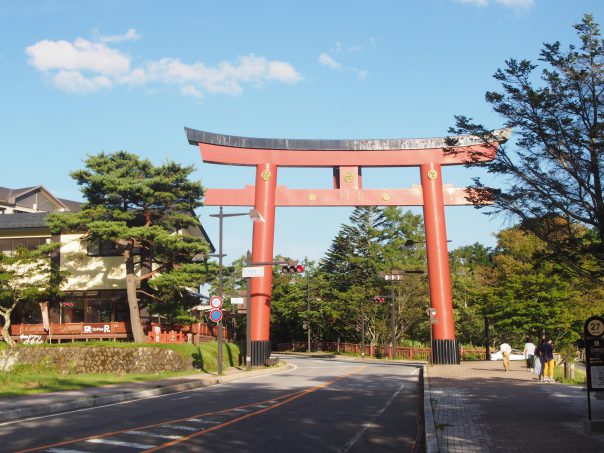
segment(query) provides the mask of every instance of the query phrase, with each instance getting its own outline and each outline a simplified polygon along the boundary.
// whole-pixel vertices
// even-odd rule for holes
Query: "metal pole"
[[[251,279],[249,276],[247,279],[247,286],[246,309],[246,350],[245,355],[246,369],[251,369]],[[247,253],[247,265],[249,266],[251,262],[251,254],[249,250]]]
[[[364,357],[365,353],[365,320],[364,315],[363,302],[361,302],[361,357]]]
[[[430,342],[429,364],[433,364],[433,351],[434,351],[432,347],[433,339],[433,318],[431,312],[432,308],[427,308],[427,312],[429,319]]]
[[[488,317],[485,316],[484,320],[485,332],[485,342],[486,360],[490,360],[491,357],[490,350],[489,327],[489,322]]]
[[[391,320],[392,338],[391,355],[391,359],[394,360],[396,355],[396,329],[395,308],[394,285],[393,283],[391,286],[391,301],[392,307]]]
[[[223,217],[223,207],[220,205],[219,220],[219,257],[218,282],[219,286],[218,290],[219,296],[222,300],[223,294]],[[218,347],[217,360],[218,364],[217,371],[218,375],[223,375],[223,328],[222,321],[218,321]]]
[[[311,334],[310,313],[310,280],[308,276],[307,277],[307,352],[311,353]]]

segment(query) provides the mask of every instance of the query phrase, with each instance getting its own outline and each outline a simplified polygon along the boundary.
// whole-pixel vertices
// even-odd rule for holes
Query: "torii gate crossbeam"
[[[432,355],[434,363],[454,364],[460,360],[455,337],[444,205],[468,205],[469,190],[443,185],[441,174],[442,166],[463,164],[472,160],[488,161],[494,158],[498,145],[509,138],[510,130],[495,131],[496,141],[486,144],[476,136],[457,136],[455,147],[451,150],[445,138],[347,140],[307,140],[240,137],[212,133],[185,128],[189,143],[199,147],[203,161],[207,163],[252,166],[256,168],[255,186],[246,186],[242,189],[207,189],[205,203],[209,206],[253,206],[264,217],[264,222],[255,222],[253,229],[252,262],[271,262],[273,258],[275,208],[286,206],[423,206],[431,307],[436,309],[439,322],[432,325]],[[263,276],[251,280],[251,315],[252,365],[262,365],[270,354],[270,302],[272,286],[272,271],[268,265]],[[419,166],[421,185],[405,189],[362,189],[362,167],[404,167]],[[333,189],[289,189],[284,186],[277,186],[277,173],[280,166],[307,167],[333,167]]]

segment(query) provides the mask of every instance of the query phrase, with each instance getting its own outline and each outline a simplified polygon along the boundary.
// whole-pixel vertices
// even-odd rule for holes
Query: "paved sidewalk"
[[[277,367],[257,369],[250,371],[243,371],[236,368],[228,368],[223,376],[212,374],[198,373],[185,376],[174,377],[161,380],[119,384],[102,387],[95,387],[78,390],[47,393],[20,397],[0,399],[0,422],[45,415],[73,410],[110,404],[136,399],[178,392],[236,380],[256,375],[273,373],[286,367],[289,365],[282,365]]]
[[[438,446],[428,444],[428,452],[531,452],[604,452],[604,434],[585,434],[584,423],[587,419],[587,395],[585,390],[579,386],[539,383],[521,362],[511,362],[511,372],[504,372],[501,361],[464,362],[460,365],[438,365],[426,367],[427,375],[426,398],[430,398]],[[597,420],[604,419],[604,400],[595,400],[592,393],[592,419]]]

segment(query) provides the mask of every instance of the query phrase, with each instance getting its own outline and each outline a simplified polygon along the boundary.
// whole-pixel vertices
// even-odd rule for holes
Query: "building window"
[[[118,245],[114,242],[109,240],[103,239],[91,239],[87,241],[87,254],[90,256],[121,256],[122,252],[119,250]]]
[[[30,250],[33,250],[40,246],[49,242],[51,238],[37,237],[29,237],[27,238],[20,238],[0,239],[0,251],[5,254],[12,255],[15,253],[18,248],[26,248]]]

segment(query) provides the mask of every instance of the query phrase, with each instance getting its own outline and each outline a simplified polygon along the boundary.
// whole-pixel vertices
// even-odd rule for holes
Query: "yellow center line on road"
[[[27,453],[73,444],[79,442],[83,442],[93,439],[100,439],[115,435],[126,433],[129,431],[141,431],[146,429],[160,427],[171,423],[186,422],[187,420],[218,415],[255,406],[269,404],[266,408],[242,416],[237,418],[211,427],[187,436],[183,436],[177,441],[170,442],[159,446],[146,452],[156,451],[221,428],[238,422],[280,406],[320,389],[333,384],[338,381],[348,377],[365,369],[367,367],[362,367],[328,382],[303,390],[298,391],[261,401],[219,411],[202,413],[183,418],[168,420],[153,424],[146,425],[139,427],[115,431],[78,438],[17,451],[13,453]]]
[[[237,418],[206,429],[180,438],[180,439],[168,442],[162,445],[144,451],[141,453],[152,453],[163,449],[186,441],[223,428],[234,424],[279,407],[297,399],[333,384],[365,369],[367,367],[362,367],[333,380],[310,388],[303,391],[294,393],[290,397],[283,399],[279,402],[268,407],[242,416]]]

